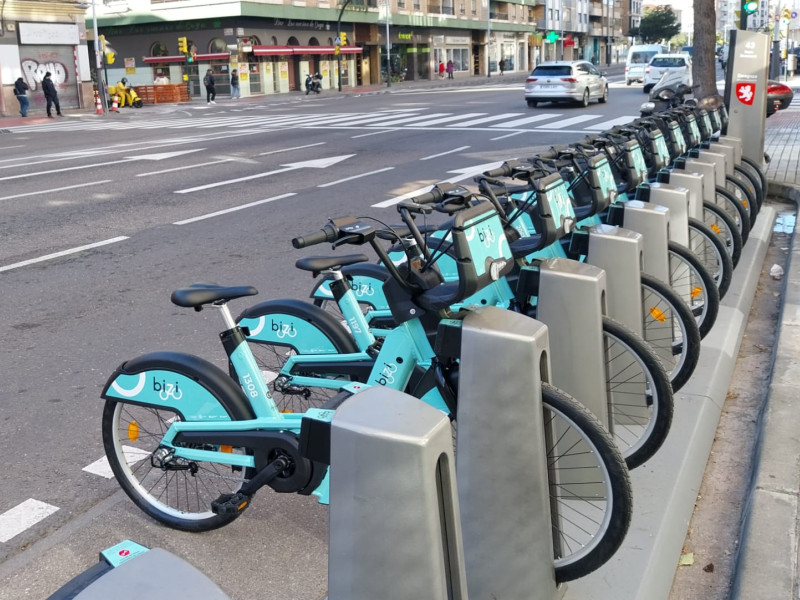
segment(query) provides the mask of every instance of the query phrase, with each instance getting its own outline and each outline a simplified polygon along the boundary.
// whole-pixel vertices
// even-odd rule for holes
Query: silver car
[[[586,61],[552,61],[539,64],[527,78],[525,86],[525,98],[528,106],[535,107],[540,102],[576,102],[586,107],[592,99],[596,99],[601,103],[605,103],[608,99],[608,82],[604,75],[598,71],[594,65]]]

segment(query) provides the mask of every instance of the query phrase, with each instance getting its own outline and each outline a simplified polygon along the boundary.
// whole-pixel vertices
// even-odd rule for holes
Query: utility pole
[[[349,4],[353,0],[344,0],[338,15],[337,24],[337,39],[340,41],[336,44],[339,45],[341,41],[341,20],[345,9]],[[338,50],[337,57],[338,79],[338,91],[342,93],[342,72],[341,49]]]

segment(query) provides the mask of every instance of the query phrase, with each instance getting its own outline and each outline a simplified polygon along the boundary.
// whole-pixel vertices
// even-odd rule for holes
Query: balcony
[[[432,14],[452,15],[453,17],[455,14],[455,10],[453,6],[449,5],[432,4],[428,3],[428,12]],[[415,8],[419,5],[415,5]]]

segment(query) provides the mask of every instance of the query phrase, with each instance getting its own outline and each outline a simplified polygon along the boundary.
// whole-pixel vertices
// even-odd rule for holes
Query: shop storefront
[[[80,43],[78,26],[74,24],[42,23],[19,23],[19,53],[22,76],[30,90],[28,94],[31,109],[44,109],[46,102],[40,87],[46,73],[51,73],[51,79],[56,88],[62,109],[75,108],[80,107],[80,78],[78,48]]]
[[[433,61],[436,68],[441,63],[447,64],[449,60],[453,62],[453,69],[455,74],[462,73],[470,73],[472,62],[472,38],[468,36],[436,35],[433,38],[434,54]]]

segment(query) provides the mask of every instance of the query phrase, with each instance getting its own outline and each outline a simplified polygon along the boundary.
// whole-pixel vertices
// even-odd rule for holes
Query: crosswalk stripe
[[[537,129],[557,129],[566,128],[573,125],[603,117],[600,115],[581,115],[574,117],[561,120],[555,123],[552,123],[538,127]]]
[[[620,117],[587,126],[586,129],[595,130],[599,131],[609,129],[615,126],[619,125],[623,125],[629,123],[633,121],[639,117],[624,116]]]
[[[426,126],[437,125],[462,119],[463,118],[477,117],[478,116],[485,115],[488,113],[466,113],[468,114],[451,116],[439,119],[434,119],[417,123],[413,123],[413,127],[421,127]]]
[[[495,124],[490,127],[495,128],[511,128],[516,126],[555,118],[563,116],[562,114],[554,113],[549,113],[545,114],[541,114],[531,117]]]
[[[450,124],[448,127],[468,127],[474,125],[481,124],[504,119],[515,117],[525,113],[505,113],[503,114],[490,116],[459,123]]]
[[[386,121],[380,121],[375,123],[371,123],[369,127],[383,127],[392,126],[403,123],[408,124],[422,119],[444,117],[448,116],[452,113],[435,113],[431,114],[419,115]]]
[[[388,114],[384,112],[377,115],[367,116],[361,115],[351,118],[343,118],[336,122],[336,126],[354,126],[384,120],[388,118],[395,118],[399,116],[395,114]]]

